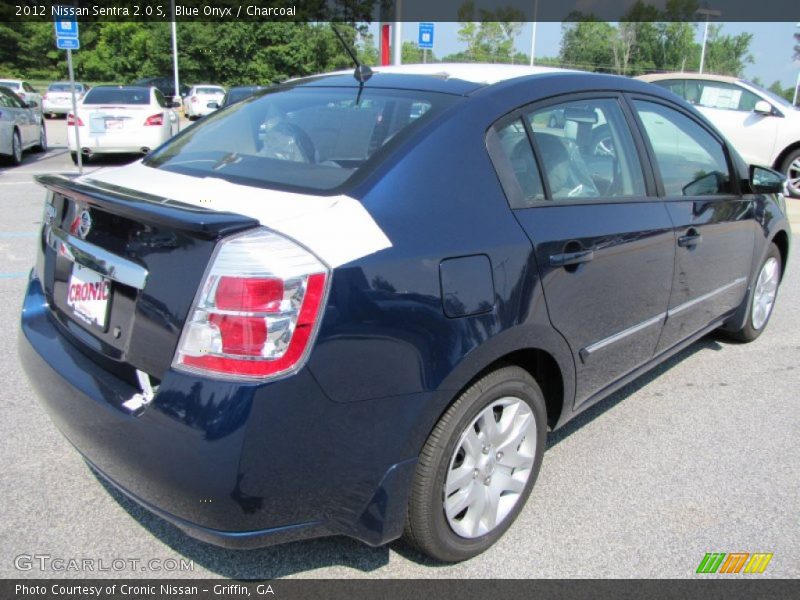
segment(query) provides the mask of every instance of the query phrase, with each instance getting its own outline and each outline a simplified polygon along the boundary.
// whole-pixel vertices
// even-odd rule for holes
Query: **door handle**
[[[583,250],[585,251],[567,252],[550,256],[550,262],[551,266],[560,267],[582,264],[593,260],[593,250]]]
[[[678,238],[677,242],[678,246],[683,247],[692,247],[702,242],[703,238],[696,230],[690,229],[687,234]]]

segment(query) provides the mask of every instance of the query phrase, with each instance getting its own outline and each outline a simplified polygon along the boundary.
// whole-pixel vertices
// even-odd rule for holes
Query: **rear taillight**
[[[70,112],[67,116],[67,125],[70,126],[74,126],[75,124],[75,116],[71,113]],[[77,125],[80,126],[84,126],[84,124],[80,118],[79,116],[77,119]]]
[[[159,113],[149,116],[145,121],[144,126],[158,126],[163,125],[163,121],[164,113]]]
[[[177,368],[214,376],[265,380],[293,372],[301,367],[310,350],[320,319],[330,277],[329,268],[307,250],[284,237],[263,227],[221,242],[185,324],[173,364]]]
[[[45,100],[48,98],[48,94],[46,93],[45,92],[42,96],[42,99]]]

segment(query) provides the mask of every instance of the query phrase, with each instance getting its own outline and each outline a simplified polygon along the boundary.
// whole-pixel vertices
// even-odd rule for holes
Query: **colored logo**
[[[70,226],[70,232],[74,235],[76,234],[83,239],[85,239],[89,232],[92,226],[92,220],[89,212],[87,209],[83,209],[72,222]]]
[[[697,568],[696,573],[705,574],[712,574],[716,573],[727,574],[734,574],[743,573],[750,574],[763,573],[774,555],[770,553],[706,553],[703,559]]]

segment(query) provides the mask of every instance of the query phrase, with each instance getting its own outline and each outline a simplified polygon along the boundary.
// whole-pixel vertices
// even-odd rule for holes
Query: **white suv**
[[[225,88],[216,85],[206,84],[193,86],[183,100],[184,106],[184,111],[188,119],[193,120],[211,113],[221,104],[225,94]],[[217,103],[210,106],[208,106],[212,103]]]
[[[671,90],[695,106],[723,133],[748,163],[772,167],[781,172],[787,177],[787,186],[791,196],[800,197],[800,109],[779,96],[745,80],[733,77],[690,73],[665,73],[646,75],[637,78]]]

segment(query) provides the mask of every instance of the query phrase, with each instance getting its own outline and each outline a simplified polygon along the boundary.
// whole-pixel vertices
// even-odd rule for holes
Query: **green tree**
[[[706,63],[708,71],[718,74],[737,76],[741,76],[746,65],[754,61],[748,50],[753,37],[751,33],[742,33],[735,36],[721,34],[722,25],[711,25],[709,29],[709,35],[706,50]]]
[[[768,89],[772,92],[782,97],[790,102],[792,101],[794,92],[794,88],[790,87],[784,88],[780,82],[781,81],[775,81]]]
[[[588,17],[578,14],[573,14],[571,18],[584,19],[563,24],[560,57],[564,66],[599,71],[613,71],[616,63],[612,44],[617,37],[616,28],[606,22],[598,21],[592,17]]]

